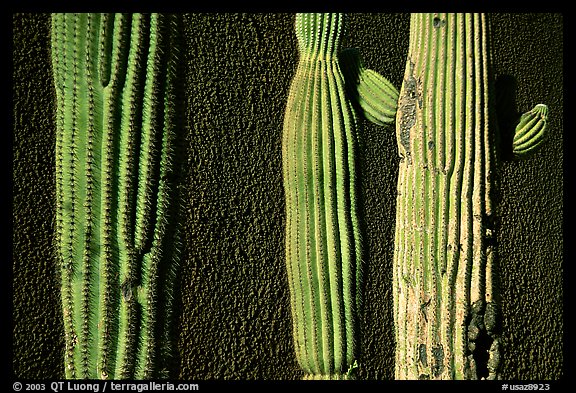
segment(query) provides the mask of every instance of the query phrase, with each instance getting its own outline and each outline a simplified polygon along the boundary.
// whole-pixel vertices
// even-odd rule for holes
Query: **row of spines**
[[[62,291],[67,342],[66,373],[71,378],[100,378],[152,373],[154,357],[151,353],[159,341],[138,339],[139,330],[153,331],[163,318],[155,309],[156,295],[153,289],[155,280],[161,280],[150,266],[165,258],[173,265],[172,248],[159,250],[174,217],[169,217],[166,211],[172,202],[167,196],[174,164],[171,151],[176,133],[173,90],[176,59],[177,28],[175,17],[154,15],[53,14],[52,53],[55,85],[57,94],[57,228],[63,278]],[[137,351],[147,353],[138,363],[133,360]],[[146,291],[146,296],[137,296],[139,291]]]

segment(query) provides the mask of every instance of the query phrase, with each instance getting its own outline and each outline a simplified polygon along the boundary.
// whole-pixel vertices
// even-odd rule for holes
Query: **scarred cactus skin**
[[[369,88],[362,77],[366,71],[358,68],[359,60],[354,55],[339,59],[338,54],[345,16],[341,14],[297,14],[295,25],[299,51],[298,67],[290,88],[285,114],[282,140],[283,174],[286,203],[286,259],[291,299],[294,341],[297,359],[305,374],[304,379],[352,379],[358,356],[357,322],[361,301],[360,285],[362,280],[361,258],[362,250],[357,201],[358,174],[356,169],[357,141],[359,120],[351,101],[360,94],[348,94],[358,89],[365,93]],[[375,117],[381,112],[394,113],[398,93],[389,83],[381,90],[394,99],[388,101],[377,93]],[[346,81],[341,68],[341,60],[351,77]],[[388,118],[388,122],[394,121],[393,116]],[[364,102],[370,102],[369,96]]]
[[[169,360],[172,356],[173,295],[179,248],[179,232],[176,220],[177,194],[174,182],[176,140],[178,134],[176,88],[178,18],[169,15],[71,14],[53,14],[52,19],[52,62],[57,102],[56,157],[56,190],[57,254],[61,267],[63,312],[65,335],[65,378],[97,379],[156,378],[168,376]]]
[[[493,188],[497,153],[495,142],[496,120],[494,116],[491,90],[489,34],[487,16],[482,14],[411,14],[409,50],[396,119],[397,140],[400,157],[393,273],[393,289],[396,341],[395,378],[400,379],[497,379],[499,370],[500,346],[498,323],[497,271],[494,228],[495,218]],[[513,149],[515,157],[519,158],[532,153],[542,142],[546,127],[547,107],[538,104],[533,110],[522,116],[516,130]]]

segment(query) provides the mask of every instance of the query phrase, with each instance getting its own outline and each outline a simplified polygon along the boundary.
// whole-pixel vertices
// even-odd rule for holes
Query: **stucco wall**
[[[288,88],[295,69],[297,57],[292,14],[185,14],[186,121],[186,169],[183,182],[185,233],[181,277],[182,305],[178,346],[181,379],[293,379],[301,376],[293,352],[288,292],[283,256],[284,209],[281,164],[281,137],[283,113]],[[492,15],[495,76],[510,75],[518,81],[517,108],[524,111],[541,102],[550,105],[549,137],[543,148],[531,160],[501,163],[499,246],[503,324],[503,377],[507,379],[558,379],[563,373],[562,263],[563,259],[563,68],[563,20],[560,14],[496,14]],[[54,216],[54,98],[50,66],[50,20],[47,14],[14,14],[13,19],[13,332],[13,372],[19,378],[63,378],[63,345],[58,276],[53,244]],[[361,175],[366,247],[365,309],[362,317],[360,379],[393,379],[394,351],[391,281],[392,244],[394,232],[395,190],[398,160],[393,127],[383,128],[363,122]],[[401,84],[408,41],[409,14],[351,14],[345,46],[359,47],[366,66],[386,75],[398,88]]]

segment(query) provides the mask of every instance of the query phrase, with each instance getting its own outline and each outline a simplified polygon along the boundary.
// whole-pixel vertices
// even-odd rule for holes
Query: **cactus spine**
[[[113,379],[165,377],[167,361],[171,356],[171,327],[173,295],[179,240],[175,211],[177,201],[174,193],[175,145],[178,132],[175,89],[178,23],[176,17],[164,15],[76,14],[52,14],[52,63],[57,99],[56,160],[57,252],[61,265],[63,313],[65,333],[65,374],[67,378]]]
[[[340,14],[297,14],[295,26],[299,52],[298,67],[290,88],[285,114],[283,132],[283,174],[286,203],[286,259],[291,298],[294,340],[297,359],[305,374],[304,379],[346,379],[352,377],[358,356],[357,333],[358,311],[361,306],[360,290],[362,249],[356,198],[357,176],[356,166],[358,119],[350,99],[347,95],[344,76],[340,68],[338,52],[345,17]]]
[[[491,188],[493,183],[495,152],[493,140],[492,97],[489,90],[489,40],[486,16],[481,14],[411,14],[409,51],[396,119],[398,148],[401,159],[399,169],[393,283],[396,342],[396,379],[497,379],[500,353],[500,343],[497,330],[496,272],[494,242],[494,210]],[[539,104],[535,109],[521,117],[514,140],[514,154],[520,156],[530,153],[541,143],[545,131],[547,108]]]

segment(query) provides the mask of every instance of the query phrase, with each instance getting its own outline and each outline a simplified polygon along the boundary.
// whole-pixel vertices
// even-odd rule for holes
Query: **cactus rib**
[[[358,104],[361,112],[366,119],[378,125],[382,126],[393,123],[395,120],[397,109],[397,105],[399,92],[388,80],[373,70],[364,68],[359,54],[357,48],[349,48],[340,52],[339,57],[340,63],[347,82],[347,90],[354,102]]]

